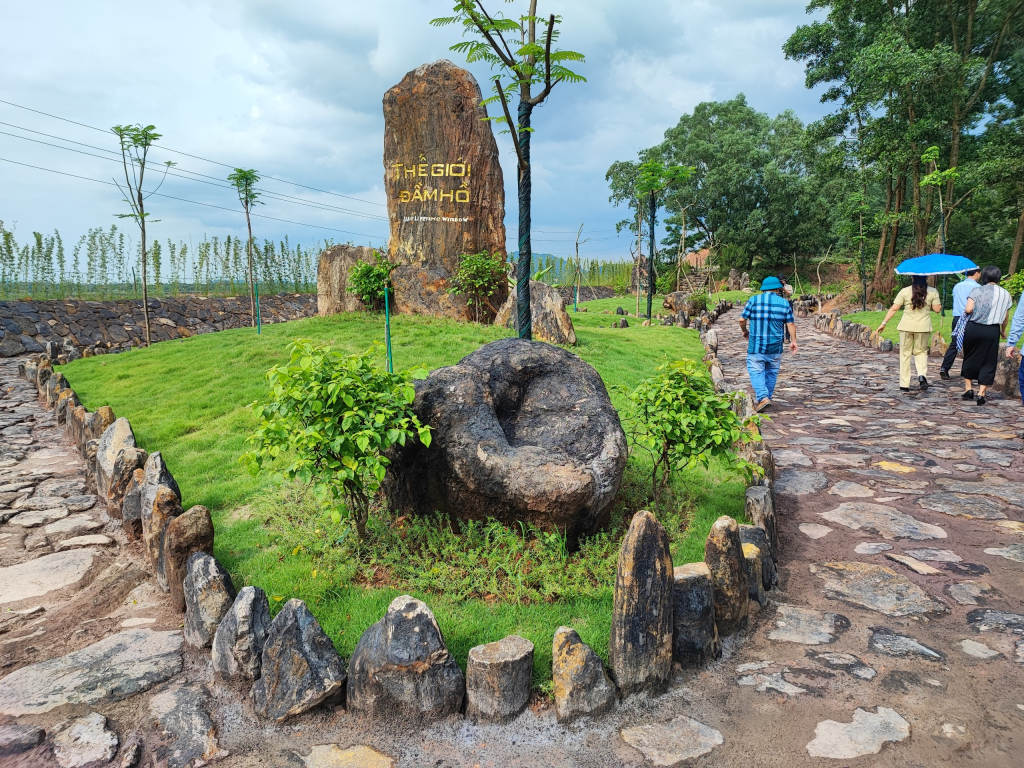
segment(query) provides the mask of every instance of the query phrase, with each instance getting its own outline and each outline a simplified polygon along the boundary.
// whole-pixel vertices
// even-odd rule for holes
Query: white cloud
[[[8,4],[4,21],[24,34],[8,36],[0,55],[0,98],[101,128],[138,120],[157,125],[166,147],[369,201],[364,203],[279,184],[279,191],[376,216],[383,214],[381,95],[409,70],[440,57],[463,63],[448,47],[460,39],[460,30],[431,28],[430,18],[448,11],[449,3],[430,0],[376,0],[372,3],[173,0],[140,6],[127,15],[116,1]],[[533,147],[535,191],[533,217],[537,230],[569,231],[585,221],[590,230],[609,230],[624,214],[609,207],[604,172],[614,160],[632,158],[702,100],[730,98],[742,90],[756,108],[773,113],[792,107],[803,119],[814,119],[825,110],[803,86],[802,66],[785,61],[780,47],[797,24],[806,23],[803,0],[744,0],[715,4],[694,0],[541,0],[541,12],[553,10],[565,18],[562,46],[586,52],[585,85],[558,85],[550,101],[535,113]],[[71,241],[90,226],[109,226],[121,204],[116,189],[0,162],[0,220],[19,222],[19,232],[60,230]],[[244,224],[227,189],[170,178],[163,192],[233,210],[228,211],[159,199],[160,237],[200,240],[203,234],[239,233]],[[263,210],[268,215],[359,233],[351,235],[262,220],[260,234],[303,241],[387,236],[385,221],[276,203]],[[114,163],[0,135],[0,157],[106,181],[116,170]],[[115,150],[108,135],[0,104],[0,121]],[[498,137],[506,174],[509,242],[515,241],[516,199],[510,138]],[[231,169],[184,156],[157,153],[158,159],[176,159],[182,168],[222,179]],[[543,238],[538,233],[535,250],[568,251],[573,239]],[[613,255],[616,242],[595,240],[594,251]],[[491,73],[475,66],[481,81]]]

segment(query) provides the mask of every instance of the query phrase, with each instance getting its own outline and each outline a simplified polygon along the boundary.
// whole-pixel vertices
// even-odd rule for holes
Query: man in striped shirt
[[[788,330],[791,352],[796,353],[797,349],[795,322],[792,307],[782,295],[784,287],[777,277],[766,277],[761,286],[761,293],[748,300],[744,308],[740,322],[740,327],[744,337],[748,339],[747,369],[755,397],[757,411],[761,411],[770,405],[780,368],[785,336]]]

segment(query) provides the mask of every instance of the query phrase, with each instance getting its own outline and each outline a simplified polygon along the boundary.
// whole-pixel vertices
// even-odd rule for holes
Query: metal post
[[[258,282],[255,282],[254,285],[255,306],[256,312],[256,319],[257,331],[258,335],[261,334],[261,320],[259,302],[258,286]]]
[[[387,367],[388,373],[393,373],[393,365],[390,326],[390,317],[388,293],[389,293],[389,287],[385,286],[385,337],[386,345]]]

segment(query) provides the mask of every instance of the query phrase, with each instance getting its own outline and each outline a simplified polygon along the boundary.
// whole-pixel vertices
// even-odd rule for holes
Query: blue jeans
[[[755,402],[759,402],[767,398],[771,398],[774,392],[781,362],[782,354],[747,353],[746,362],[748,373],[755,396]]]

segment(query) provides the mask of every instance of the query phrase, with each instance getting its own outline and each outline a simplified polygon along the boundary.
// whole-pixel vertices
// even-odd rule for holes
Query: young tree
[[[261,180],[257,170],[236,168],[226,179],[236,188],[239,200],[245,212],[248,232],[247,250],[248,268],[248,285],[251,308],[252,326],[256,327],[256,315],[252,251],[253,243],[250,214],[253,205],[263,203],[259,200],[260,194],[254,187]]]
[[[516,290],[517,294],[517,327],[520,338],[532,339],[529,283],[531,275],[531,184],[530,151],[531,118],[534,108],[546,100],[554,86],[561,82],[576,83],[585,82],[585,78],[566,67],[565,62],[584,62],[584,54],[552,47],[558,33],[556,26],[562,19],[552,14],[545,20],[537,15],[538,0],[529,0],[529,12],[516,20],[486,11],[481,0],[458,0],[453,8],[454,15],[433,19],[431,24],[437,27],[461,23],[465,33],[475,37],[452,46],[451,50],[466,54],[468,62],[482,61],[499,70],[500,75],[494,79],[496,95],[482,102],[486,104],[500,100],[504,115],[492,119],[506,124],[510,131],[514,129],[513,142],[517,154],[519,175],[518,180],[519,228]],[[513,124],[506,93],[516,87],[519,93],[517,121]],[[538,41],[537,22],[547,27]],[[537,94],[532,93],[534,86],[542,88]],[[502,78],[510,79],[508,85],[502,85]]]
[[[125,188],[115,177],[114,181],[124,196],[124,201],[128,203],[131,213],[115,215],[119,218],[129,218],[135,221],[140,229],[141,278],[143,293],[143,310],[146,342],[147,346],[151,345],[151,336],[148,306],[147,272],[146,222],[149,215],[145,210],[144,201],[158,190],[166,178],[167,172],[175,163],[168,161],[164,162],[164,174],[156,188],[145,194],[142,188],[148,160],[148,153],[154,143],[161,138],[153,125],[144,126],[136,125],[115,125],[111,130],[119,139],[125,179]]]
[[[638,168],[637,189],[638,193],[647,199],[649,220],[650,252],[648,275],[647,308],[647,319],[652,320],[652,306],[656,280],[655,251],[655,233],[656,213],[659,202],[659,195],[671,186],[688,178],[695,168],[684,166],[668,166],[657,160],[652,159],[642,163]]]

